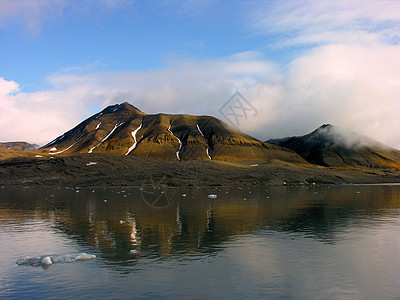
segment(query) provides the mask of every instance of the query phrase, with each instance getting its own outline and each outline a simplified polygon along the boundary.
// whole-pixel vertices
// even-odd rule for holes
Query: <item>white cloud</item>
[[[334,1],[324,0],[320,1],[306,0],[304,1],[268,1],[261,5],[257,5],[248,12],[247,19],[250,29],[260,34],[273,35],[279,34],[275,46],[281,47],[285,46],[332,43],[351,43],[383,41],[391,42],[399,40],[400,18],[399,12],[400,8],[400,2],[376,0],[364,1]]]
[[[295,60],[289,65],[287,74],[278,82],[273,83],[269,82],[260,83],[248,89],[247,94],[250,100],[256,93],[260,110],[259,122],[254,120],[253,128],[249,122],[248,129],[260,136],[279,137],[306,133],[325,123],[330,123],[364,134],[387,144],[400,147],[400,137],[397,132],[400,127],[400,88],[399,82],[400,74],[400,47],[377,44],[373,47],[341,45],[332,45],[319,48],[302,57]],[[272,110],[273,117],[262,122],[263,117]],[[265,109],[267,103],[271,109]]]
[[[258,52],[242,53],[212,61],[184,60],[170,64],[162,69],[141,72],[129,71],[88,73],[56,73],[47,79],[54,87],[44,91],[29,93],[22,92],[14,81],[0,80],[0,140],[24,140],[43,144],[68,130],[87,117],[108,105],[127,101],[147,113],[183,113],[212,115],[224,119],[219,110],[236,90],[240,91],[257,111],[257,115],[241,121],[239,129],[260,139],[305,134],[325,123],[330,123],[365,135],[400,149],[400,136],[397,131],[400,126],[400,46],[376,43],[367,47],[360,45],[330,45],[317,48],[287,65],[285,73],[280,73],[274,64],[264,59]]]
[[[80,68],[71,69],[73,73],[64,72],[55,74],[46,79],[53,87],[47,90],[29,93],[19,91],[17,83],[3,79],[0,83],[1,90],[0,95],[0,140],[6,141],[23,140],[43,144],[68,130],[87,117],[108,105],[127,101],[148,113],[156,113],[161,112],[172,113],[211,114],[218,116],[218,110],[223,104],[237,89],[241,90],[252,85],[261,78],[266,78],[273,69],[273,65],[261,59],[257,53],[243,53],[215,61],[205,61],[189,60],[157,70],[142,72],[127,71],[80,74]]]
[[[78,6],[75,1],[63,0],[0,0],[0,29],[4,29],[16,25],[21,25],[30,35],[38,35],[41,31],[44,23],[58,19],[69,13],[78,14],[83,14],[87,17],[91,15],[95,15],[97,19],[101,19],[102,12],[107,11],[119,10],[131,6],[132,2],[128,0],[98,0],[94,1],[90,0],[85,0],[79,1]]]

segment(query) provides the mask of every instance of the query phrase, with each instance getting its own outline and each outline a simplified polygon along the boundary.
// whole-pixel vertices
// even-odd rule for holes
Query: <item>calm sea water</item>
[[[230,299],[235,298],[266,299],[400,299],[400,185],[370,185],[362,186],[261,187],[198,188],[184,189],[123,188],[93,189],[63,188],[59,189],[41,188],[0,188],[0,298],[39,299],[117,299]],[[55,263],[49,266],[16,265],[20,257],[44,255],[66,255],[83,252],[97,255],[95,260]]]

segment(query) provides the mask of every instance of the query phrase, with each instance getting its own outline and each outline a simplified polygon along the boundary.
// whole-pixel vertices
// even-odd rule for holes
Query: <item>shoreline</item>
[[[0,161],[0,186],[68,186],[91,187],[123,187],[162,186],[175,187],[208,186],[282,186],[322,184],[381,184],[400,183],[400,169],[351,167],[333,168],[278,160],[258,161],[239,161],[235,162],[221,161],[192,161],[174,162],[162,161],[133,156],[129,157],[110,154],[79,154],[70,156],[56,157],[51,159],[21,158],[16,158]]]

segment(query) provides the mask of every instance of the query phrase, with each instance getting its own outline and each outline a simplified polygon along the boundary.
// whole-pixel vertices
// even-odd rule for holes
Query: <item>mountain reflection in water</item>
[[[352,212],[363,210],[362,219],[366,215],[375,220],[385,216],[385,208],[400,208],[400,186],[392,189],[387,186],[324,186],[322,187],[263,187],[251,188],[244,187],[175,189],[173,193],[166,188],[154,190],[154,194],[144,193],[142,189],[117,188],[111,189],[48,189],[44,188],[16,189],[2,191],[2,218],[19,218],[21,222],[32,214],[51,222],[53,228],[62,232],[69,238],[87,245],[102,256],[105,265],[112,267],[119,263],[123,265],[132,263],[141,258],[154,258],[163,259],[173,256],[181,257],[192,256],[199,258],[204,254],[209,255],[220,250],[223,243],[235,237],[261,230],[271,230],[298,233],[325,243],[335,243],[335,237],[338,232],[346,229],[348,222],[357,222]],[[150,205],[158,197],[169,192],[172,196],[168,205],[160,207]],[[217,199],[210,199],[206,196],[211,193],[218,195]],[[21,209],[25,211],[30,210],[31,214],[19,214]]]
[[[386,299],[396,298],[400,293],[398,282],[400,262],[394,254],[400,250],[400,239],[395,239],[400,225],[400,185],[353,185],[349,186],[258,187],[150,188],[0,188],[0,242],[9,242],[10,250],[3,248],[0,252],[10,262],[1,264],[6,274],[23,273],[25,279],[34,278],[32,271],[16,266],[15,261],[21,256],[44,255],[41,249],[57,254],[86,252],[98,256],[93,262],[69,265],[70,284],[76,284],[76,289],[70,288],[65,291],[55,283],[60,297],[80,296],[79,291],[85,289],[90,297],[131,297],[158,298],[167,285],[169,289],[165,295],[174,298],[189,297],[199,295],[205,297],[263,297],[267,295],[288,298],[334,298],[338,295],[352,297],[385,295]],[[119,288],[118,293],[92,277],[93,272],[107,279],[108,284]],[[75,280],[76,272],[82,273],[93,286],[83,286]],[[11,289],[7,296],[26,296]],[[116,274],[119,280],[112,280],[103,272]],[[48,276],[65,278],[66,274],[57,272]],[[0,286],[12,281],[0,277]],[[121,278],[125,278],[132,285],[129,289]],[[149,290],[157,294],[148,296]],[[211,193],[217,198],[208,198]]]

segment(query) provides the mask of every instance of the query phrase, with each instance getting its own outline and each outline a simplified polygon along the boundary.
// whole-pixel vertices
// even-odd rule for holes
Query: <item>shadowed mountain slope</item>
[[[148,115],[128,103],[123,103],[118,105],[113,105],[87,119],[72,129],[41,148],[48,150],[50,155],[69,155],[79,153],[108,153],[138,156],[155,159],[171,161],[192,160],[223,160],[230,161],[279,159],[287,161],[304,162],[302,158],[294,152],[288,149],[262,142],[250,136],[244,134],[233,129],[218,119],[210,116],[203,116],[160,114]]]
[[[345,166],[379,168],[385,167],[388,168],[400,168],[400,151],[392,148],[367,137],[362,135],[333,126],[329,124],[325,124],[309,134],[302,136],[290,137],[279,139],[271,139],[266,142],[291,149],[300,155],[309,162],[318,165],[332,167],[338,167]]]

